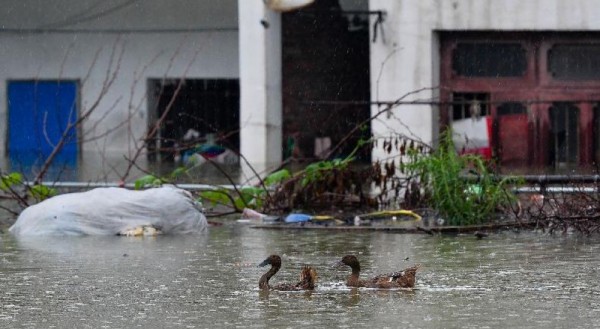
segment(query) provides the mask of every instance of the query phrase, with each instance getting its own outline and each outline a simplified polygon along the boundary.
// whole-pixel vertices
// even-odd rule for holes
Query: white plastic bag
[[[481,155],[486,159],[491,159],[491,144],[492,120],[490,115],[478,118],[470,118],[452,121],[453,137],[453,141],[456,148],[461,154],[465,153],[469,154],[472,153]]]
[[[207,221],[199,206],[189,192],[172,186],[165,186],[141,191],[134,191],[123,188],[98,188],[85,192],[59,195],[27,208],[22,212],[15,223],[9,230],[14,235],[116,235],[141,227],[150,227],[158,230],[163,234],[184,234],[204,231],[207,227]]]

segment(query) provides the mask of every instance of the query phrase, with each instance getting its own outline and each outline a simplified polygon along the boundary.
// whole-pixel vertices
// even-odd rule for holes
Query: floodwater
[[[600,239],[575,236],[549,236],[539,233],[502,232],[477,241],[472,235],[436,236],[366,232],[285,231],[251,228],[247,224],[227,223],[209,228],[207,234],[184,236],[160,236],[151,238],[115,237],[83,237],[18,239],[7,233],[0,236],[0,327],[21,328],[265,328],[333,327],[344,328],[590,328],[600,326]],[[349,271],[332,268],[331,264],[347,253],[355,253],[361,261],[364,275],[387,272],[417,263],[423,264],[414,290],[391,290],[347,289],[342,282]],[[271,253],[283,254],[283,269],[272,279],[272,283],[296,280],[301,264],[311,264],[319,273],[319,285],[314,292],[258,292],[257,281],[265,269],[255,266]]]

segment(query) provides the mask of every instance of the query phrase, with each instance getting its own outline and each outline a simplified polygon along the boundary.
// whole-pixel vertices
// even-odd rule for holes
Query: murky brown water
[[[211,228],[206,234],[197,236],[160,236],[156,238],[88,237],[16,239],[8,234],[0,236],[0,327],[47,328],[220,328],[305,327],[402,328],[588,328],[600,326],[600,238],[550,237],[539,234],[505,232],[478,241],[472,236],[437,236],[366,233],[262,230],[234,223]],[[417,289],[385,291],[346,288],[342,283],[347,272],[331,268],[330,264],[346,253],[356,253],[361,260],[365,275],[393,270],[418,262],[425,266],[418,276]],[[283,254],[283,270],[272,279],[273,283],[296,280],[301,264],[309,263],[319,271],[319,287],[312,293],[258,292],[257,282],[264,269],[255,266],[271,253]]]

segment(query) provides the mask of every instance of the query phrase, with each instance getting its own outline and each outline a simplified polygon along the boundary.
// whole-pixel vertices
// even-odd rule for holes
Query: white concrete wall
[[[262,0],[238,0],[240,29],[239,33],[240,65],[240,93],[241,97],[240,118],[240,149],[250,166],[243,162],[242,167],[245,178],[252,178],[255,171],[262,174],[279,165],[282,159],[282,71],[281,18],[280,13],[268,9]]]
[[[0,13],[1,26],[3,30],[18,28],[43,29],[109,29],[113,30],[126,29],[210,29],[219,28],[224,29],[237,27],[237,0],[105,0],[101,1],[93,0],[8,0],[2,2],[2,9]]]
[[[118,152],[129,155],[146,132],[148,124],[148,107],[146,101],[147,78],[178,77],[197,78],[239,78],[238,57],[237,6],[236,0],[212,1],[199,1],[187,0],[165,1],[156,0],[128,1],[60,0],[56,1],[26,0],[4,4],[0,16],[2,23],[0,30],[0,127],[0,153],[5,151],[7,114],[6,81],[13,79],[73,79],[81,81],[81,114],[97,101],[108,71],[117,73],[114,83],[101,98],[98,108],[84,125],[82,133],[86,141],[82,145],[84,152]],[[109,12],[98,18],[88,17],[92,13]],[[114,49],[115,55],[111,66],[110,57]],[[93,139],[106,134],[106,139]],[[121,9],[111,12],[116,7]]]
[[[541,30],[580,31],[600,30],[600,5],[594,0],[408,0],[369,0],[369,10],[384,10],[388,13],[383,26],[385,32],[386,44],[379,37],[376,43],[371,43],[371,93],[373,101],[394,101],[406,94],[420,89],[436,87],[439,82],[439,45],[435,31],[446,30],[525,30],[530,31]],[[435,140],[438,129],[438,111],[434,106],[398,106],[391,112],[391,116],[385,115],[372,123],[372,131],[377,136],[389,136],[393,131],[416,137],[428,143]],[[409,97],[405,100],[426,100],[435,99],[437,93],[435,89],[427,89]],[[383,151],[375,149],[373,153],[373,160],[388,156]],[[372,109],[373,116],[380,109],[375,105]]]

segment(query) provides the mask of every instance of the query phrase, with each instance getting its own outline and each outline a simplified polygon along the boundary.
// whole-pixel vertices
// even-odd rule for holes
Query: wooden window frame
[[[490,93],[490,111],[493,118],[497,120],[497,106],[504,101],[515,101],[528,102],[528,118],[533,136],[530,140],[531,158],[530,164],[541,168],[548,166],[550,160],[546,151],[548,147],[549,116],[548,109],[554,102],[573,102],[579,109],[579,166],[591,165],[594,161],[594,131],[600,129],[593,127],[594,114],[593,109],[600,99],[600,80],[569,80],[553,78],[548,70],[548,52],[554,45],[564,43],[600,44],[600,33],[586,33],[570,32],[560,33],[538,32],[489,32],[485,31],[463,32],[444,31],[440,33],[440,95],[442,103],[451,102],[453,93]],[[495,43],[520,43],[526,51],[527,69],[524,75],[520,77],[468,77],[456,75],[452,68],[452,56],[457,44],[464,42],[490,42],[491,39]],[[442,126],[448,125],[453,120],[449,115],[448,106],[443,106],[444,110],[440,111]],[[492,148],[498,147],[498,141],[492,137]]]

